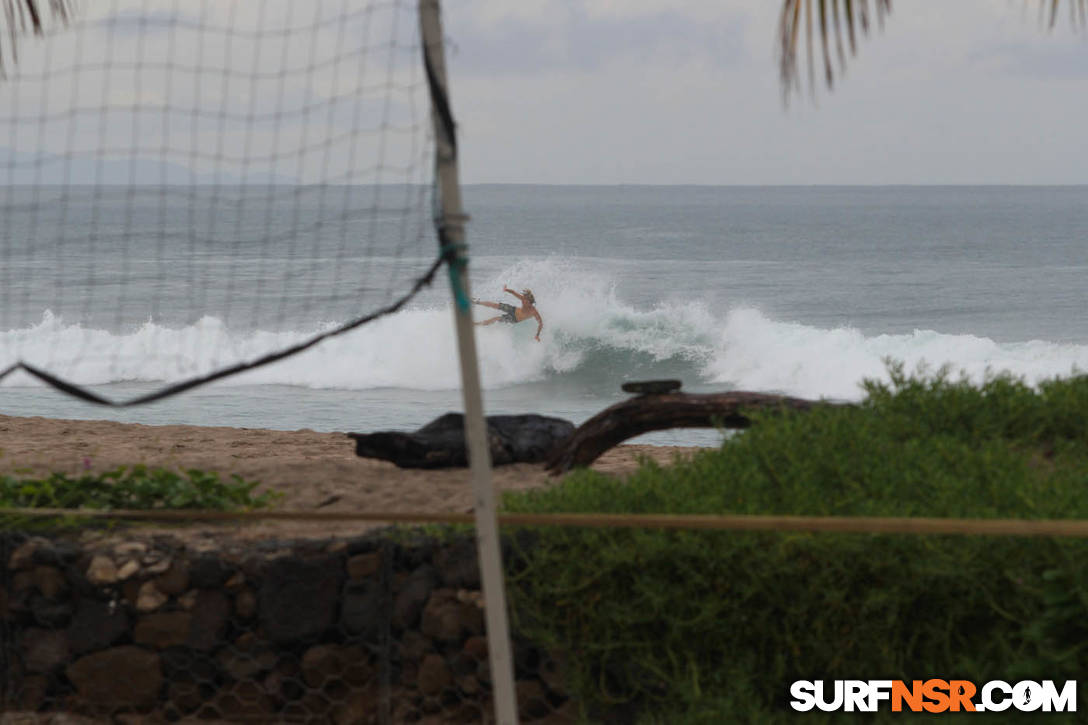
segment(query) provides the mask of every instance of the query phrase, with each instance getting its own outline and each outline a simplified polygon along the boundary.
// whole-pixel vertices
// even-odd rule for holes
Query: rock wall
[[[401,541],[381,534],[348,541],[263,542],[211,551],[193,551],[167,537],[111,536],[94,542],[0,533],[0,616],[4,625],[0,649],[2,707],[5,713],[56,712],[115,722],[171,722],[193,718],[256,722],[371,723],[490,721],[492,710],[482,599],[473,539]],[[572,721],[574,712],[555,662],[529,643],[514,640],[518,702],[522,720]]]

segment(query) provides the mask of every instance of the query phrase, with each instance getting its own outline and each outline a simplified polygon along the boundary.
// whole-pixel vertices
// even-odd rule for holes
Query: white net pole
[[[464,222],[458,177],[456,141],[449,107],[439,2],[435,0],[420,0],[420,21],[425,60],[432,94],[432,111],[436,134],[436,175],[440,198],[439,221],[440,241],[449,257],[455,324],[457,333],[465,411],[465,429],[473,490],[477,546],[484,598],[489,658],[496,720],[500,725],[517,724],[516,700],[500,545],[491,472],[491,459],[482,402],[468,280],[465,268]]]

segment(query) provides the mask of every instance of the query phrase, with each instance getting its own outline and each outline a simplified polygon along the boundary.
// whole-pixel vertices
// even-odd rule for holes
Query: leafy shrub
[[[259,484],[233,474],[228,482],[220,481],[218,474],[194,470],[182,472],[139,465],[129,468],[123,467],[100,474],[86,474],[76,477],[55,473],[43,478],[18,478],[6,475],[0,477],[0,508],[87,509],[197,509],[230,510],[266,507],[280,496],[275,492],[253,493]],[[4,520],[9,528],[18,522],[31,523],[30,518],[7,515]],[[41,525],[56,525],[57,521],[36,519]],[[64,523],[73,524],[73,519]]]
[[[1078,539],[540,528],[519,555],[511,586],[516,625],[528,636],[571,653],[572,684],[593,713],[633,706],[646,720],[667,722],[789,719],[787,687],[795,679],[905,679],[951,677],[975,680],[1074,679],[1088,668],[1088,543]],[[1010,377],[996,376],[977,386],[946,374],[908,376],[893,366],[890,384],[867,382],[868,399],[856,407],[821,407],[806,413],[761,413],[750,431],[666,469],[648,463],[622,481],[583,469],[551,489],[508,494],[503,500],[510,511],[700,514],[764,514],[1010,518],[1088,518],[1088,378],[1052,380],[1035,389]]]

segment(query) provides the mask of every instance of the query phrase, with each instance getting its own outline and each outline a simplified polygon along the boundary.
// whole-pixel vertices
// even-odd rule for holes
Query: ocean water
[[[534,342],[535,322],[477,328],[486,412],[554,414],[578,423],[625,397],[619,387],[624,380],[680,378],[688,392],[747,390],[846,400],[859,399],[864,378],[886,378],[886,360],[900,361],[910,369],[947,365],[976,379],[1006,371],[1032,382],[1088,369],[1088,187],[687,187],[469,186],[464,189],[473,295],[503,301],[502,285],[532,289],[545,324],[541,343]],[[21,359],[56,371],[111,397],[122,398],[298,341],[393,299],[431,259],[435,245],[417,189],[404,187],[374,201],[374,190],[301,188],[276,199],[210,191],[169,194],[150,188],[103,193],[11,188],[0,232],[0,366]],[[410,430],[462,405],[448,286],[442,276],[407,308],[288,360],[153,405],[124,409],[102,408],[68,398],[19,373],[0,386],[0,410],[3,414],[328,431]],[[717,445],[720,432],[679,430],[643,435],[639,443]],[[344,214],[355,205],[368,214]]]

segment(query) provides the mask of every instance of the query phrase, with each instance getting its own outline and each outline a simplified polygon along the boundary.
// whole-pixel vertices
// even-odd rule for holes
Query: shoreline
[[[99,473],[136,464],[181,470],[197,469],[227,477],[234,474],[260,482],[259,491],[275,490],[284,495],[274,508],[317,511],[428,512],[469,512],[473,509],[469,469],[402,469],[389,462],[355,456],[353,440],[343,433],[181,425],[152,425],[95,420],[78,420],[0,415],[0,475],[33,476],[56,472],[77,475],[87,472]],[[270,521],[247,525],[198,524],[155,531],[187,539],[346,537],[385,526],[381,524],[349,523],[330,525],[288,521]],[[607,452],[590,467],[607,474],[622,475],[635,471],[642,456],[665,465],[700,448],[622,444]],[[545,472],[542,464],[520,463],[493,468],[493,479],[498,492],[546,487],[560,481]]]

